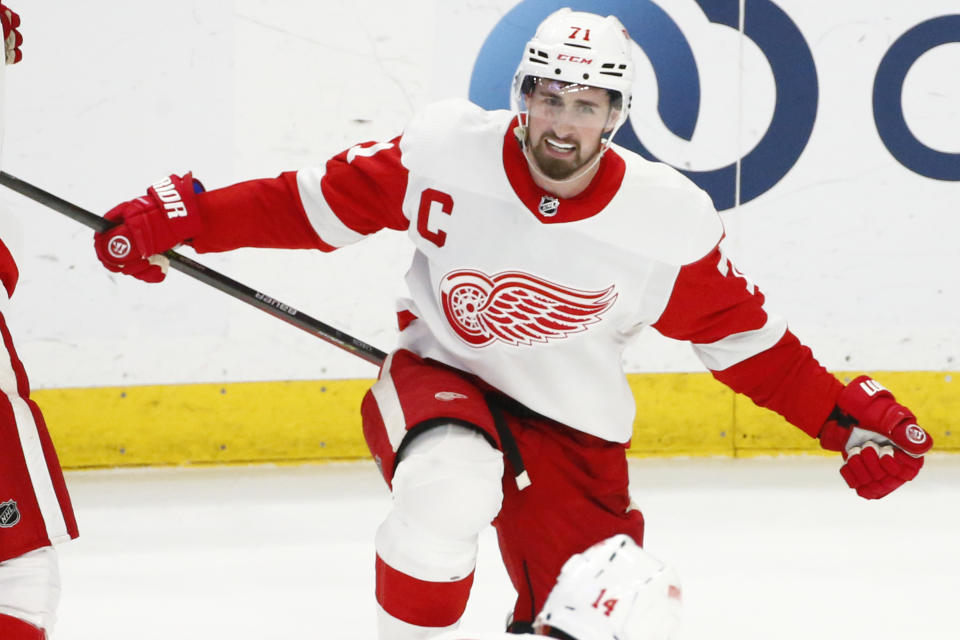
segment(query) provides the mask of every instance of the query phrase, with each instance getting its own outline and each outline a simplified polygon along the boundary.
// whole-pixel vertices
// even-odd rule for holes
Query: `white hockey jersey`
[[[802,347],[786,330],[786,322],[763,311],[763,297],[718,249],[724,228],[708,196],[679,172],[613,145],[603,157],[597,174],[585,192],[565,200],[544,192],[534,182],[513,131],[513,115],[506,111],[487,111],[460,99],[431,105],[412,120],[402,135],[390,141],[356,145],[323,165],[200,195],[205,232],[192,243],[201,252],[248,246],[340,248],[386,227],[405,231],[417,249],[406,279],[410,297],[400,301],[402,329],[399,346],[475,375],[536,412],[587,433],[618,443],[631,439],[635,405],[620,362],[625,345],[642,327],[653,326],[668,336],[691,341],[706,366],[716,373],[734,368],[736,381],[747,393],[770,373],[769,366],[734,367],[779,344],[788,343],[791,357]],[[797,422],[807,430],[818,429],[833,403],[831,398]]]

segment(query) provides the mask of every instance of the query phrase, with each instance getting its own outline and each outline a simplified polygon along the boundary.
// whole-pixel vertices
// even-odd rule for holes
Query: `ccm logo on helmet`
[[[569,61],[575,63],[590,64],[594,61],[591,59],[586,59],[581,57],[564,54],[557,55],[557,60],[562,61]]]

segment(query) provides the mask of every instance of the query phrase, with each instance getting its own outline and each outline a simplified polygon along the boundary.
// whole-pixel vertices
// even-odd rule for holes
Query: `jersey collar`
[[[514,133],[518,120],[515,116],[507,129],[504,139],[502,156],[505,173],[516,195],[531,213],[542,223],[549,224],[579,221],[594,216],[607,206],[620,187],[625,173],[624,160],[610,147],[601,158],[597,173],[584,191],[572,198],[557,198],[537,185],[533,180],[527,160]]]

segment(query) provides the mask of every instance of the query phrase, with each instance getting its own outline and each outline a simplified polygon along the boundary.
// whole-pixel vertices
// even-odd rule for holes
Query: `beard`
[[[549,154],[546,148],[546,140],[550,135],[545,133],[536,144],[530,147],[530,151],[538,167],[544,175],[553,180],[563,180],[568,178],[587,163],[592,158],[584,158],[579,144],[575,142],[563,141],[576,147],[571,158],[558,158]]]

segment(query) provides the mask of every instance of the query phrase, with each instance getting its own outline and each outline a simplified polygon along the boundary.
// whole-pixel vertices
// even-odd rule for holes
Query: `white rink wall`
[[[437,98],[469,95],[474,67],[485,39],[518,2],[494,0],[468,2],[361,0],[353,2],[174,0],[158,5],[112,0],[12,4],[23,20],[25,62],[8,70],[4,170],[98,213],[139,193],[166,173],[192,170],[210,189],[319,162],[354,143],[395,136],[415,109]],[[872,103],[877,68],[904,34],[922,51],[925,32],[916,26],[957,12],[956,0],[820,2],[748,0],[747,33],[752,5],[774,16],[781,10],[806,42],[815,68],[816,120],[793,168],[760,195],[724,211],[732,256],[829,368],[849,370],[956,370],[960,351],[960,181],[925,177],[896,158],[879,135]],[[3,202],[23,221],[25,258],[10,324],[35,388],[196,382],[374,377],[374,367],[178,273],[156,287],[103,271],[94,255],[90,232],[78,224],[3,190]],[[763,142],[789,88],[776,75],[765,48],[703,12],[724,3],[689,0],[659,0],[654,4],[676,27],[693,55],[701,96],[693,138],[684,141],[657,113],[657,63],[637,45],[638,74],[631,127],[653,155],[680,167],[706,172],[734,164]],[[199,261],[385,350],[395,342],[393,299],[401,294],[409,250],[402,235],[389,233],[331,255],[254,250],[199,257]],[[917,56],[903,80],[901,106],[911,137],[960,174],[960,29],[941,19],[929,38],[946,40]],[[703,370],[686,346],[665,340],[650,331],[626,355],[629,372]],[[522,2],[531,11],[557,3]],[[580,2],[578,8],[621,4]]]

